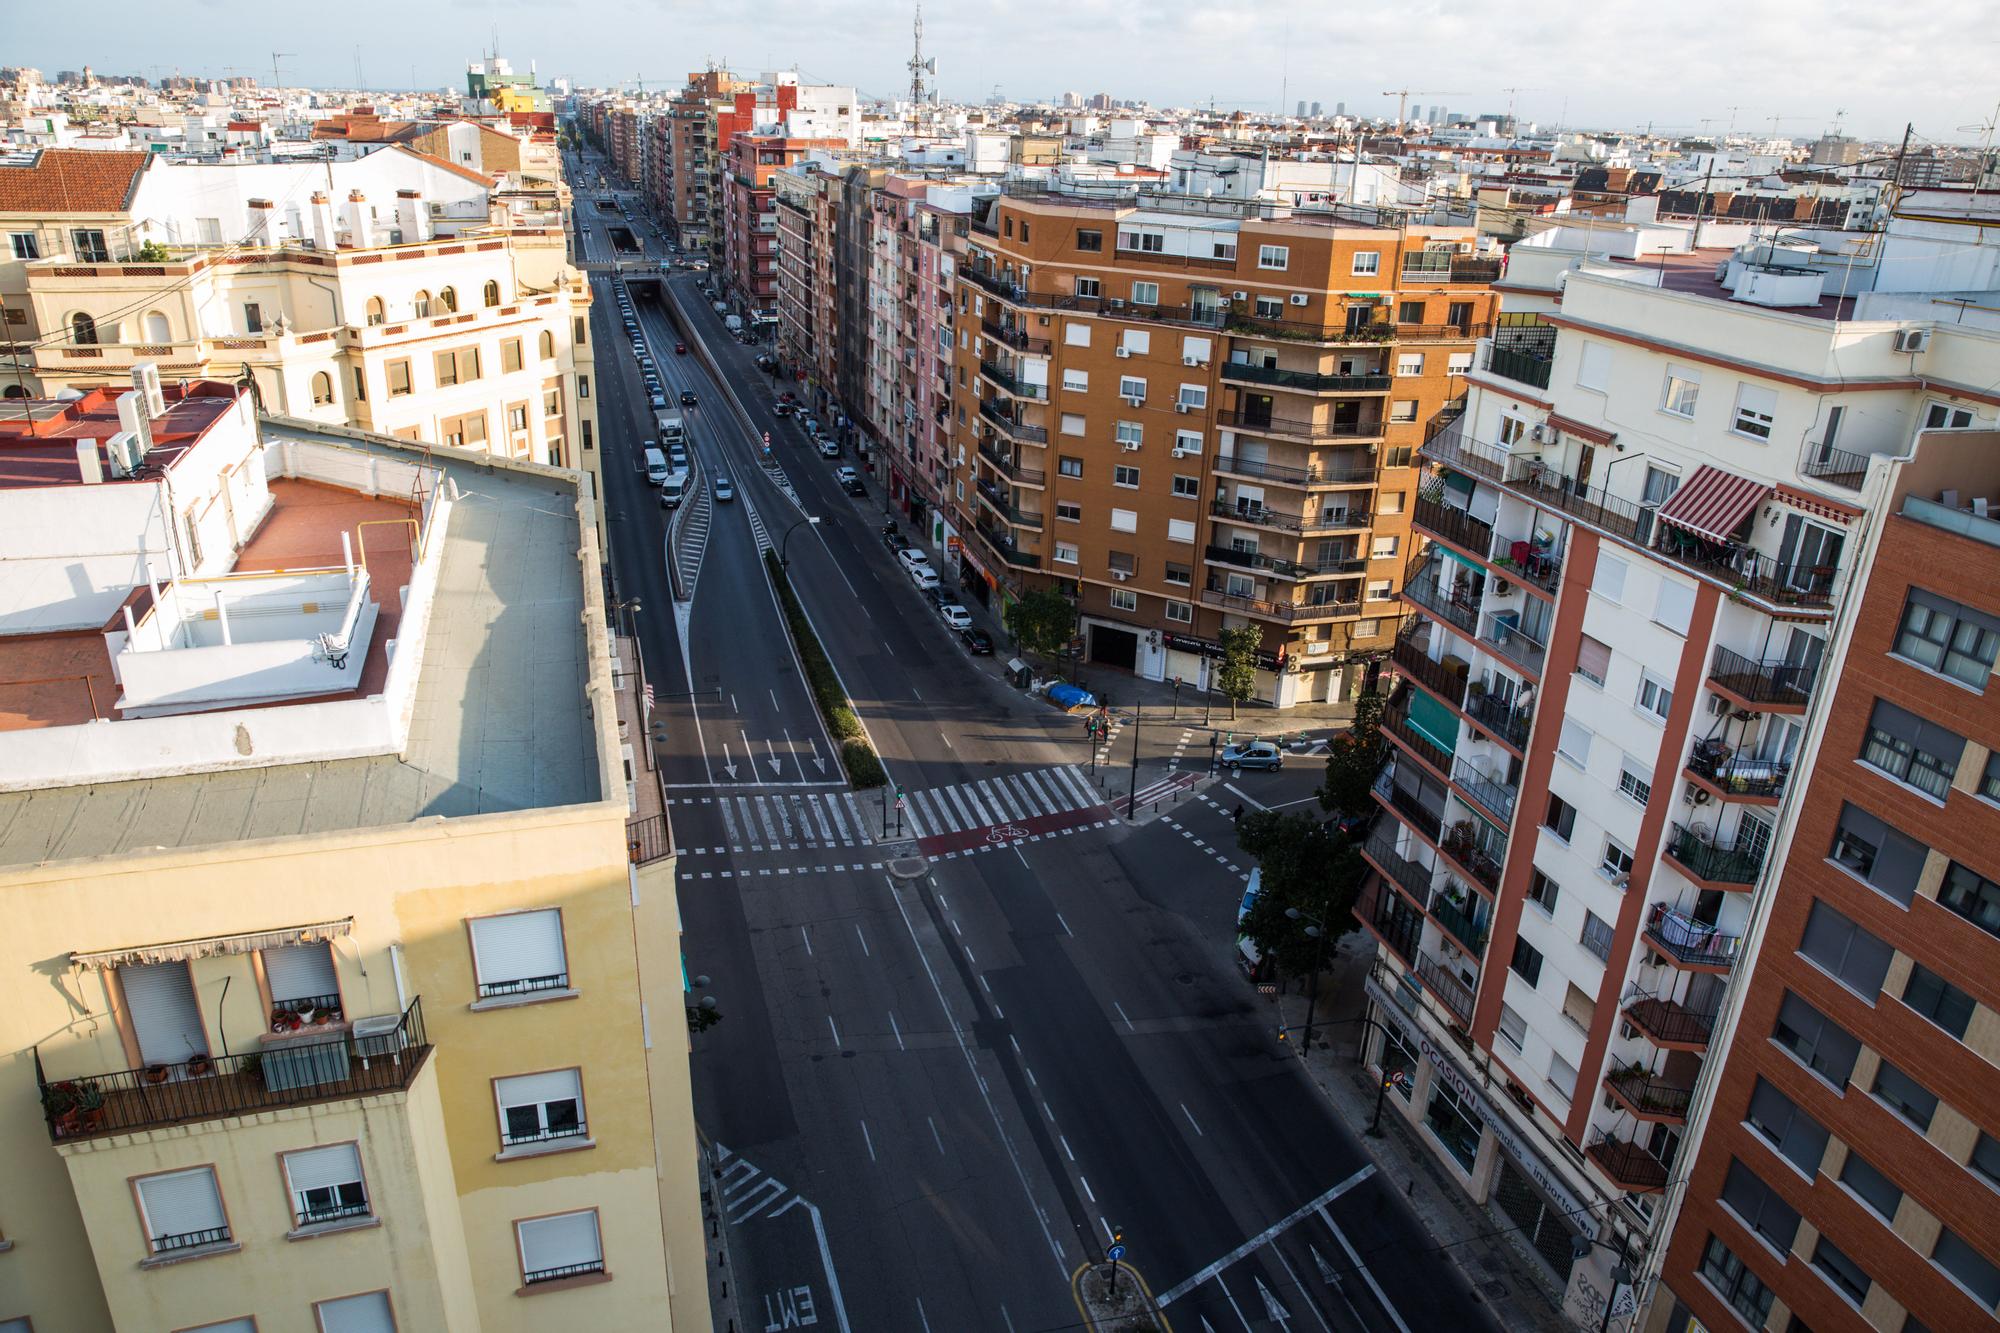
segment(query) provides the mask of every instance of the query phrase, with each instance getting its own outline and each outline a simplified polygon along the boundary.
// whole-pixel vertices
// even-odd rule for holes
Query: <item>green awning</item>
[[[1426,691],[1412,690],[1409,696],[1407,715],[1410,725],[1449,753],[1454,751],[1459,731],[1459,718],[1445,705]]]
[[[1447,471],[1442,474],[1443,485],[1468,497],[1473,494],[1476,484],[1472,477],[1453,471]]]

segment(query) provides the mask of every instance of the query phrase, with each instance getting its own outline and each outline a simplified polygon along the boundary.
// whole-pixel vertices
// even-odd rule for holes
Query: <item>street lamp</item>
[[[1295,906],[1285,909],[1285,916],[1292,921],[1306,920],[1305,934],[1318,942],[1315,967],[1309,991],[1309,1007],[1304,1027],[1303,1042],[1304,1052],[1309,1053],[1314,1025],[1319,977],[1324,968],[1325,947],[1328,935],[1321,920],[1308,916]]]
[[[1607,1241],[1575,1235],[1570,1238],[1573,1260],[1580,1261],[1586,1259],[1594,1248],[1602,1248],[1618,1255],[1620,1260],[1612,1266],[1609,1275],[1613,1284],[1611,1293],[1606,1300],[1599,1326],[1599,1333],[1606,1333],[1620,1288],[1631,1286],[1636,1278],[1626,1261],[1628,1257],[1623,1247]]]
[[[609,609],[614,617],[625,612],[629,612],[635,615],[643,609],[640,599],[636,598],[622,599],[613,597],[608,603]],[[634,632],[636,632],[636,620],[633,621]]]
[[[781,537],[780,548],[780,560],[781,568],[788,568],[787,552],[789,537],[798,527],[807,525],[818,526],[822,519],[818,516],[806,516],[792,523]]]

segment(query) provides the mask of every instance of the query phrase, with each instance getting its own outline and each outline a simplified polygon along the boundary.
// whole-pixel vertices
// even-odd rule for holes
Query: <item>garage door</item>
[[[1136,664],[1137,636],[1134,632],[1093,624],[1089,628],[1090,656],[1092,661],[1110,666],[1131,670]]]

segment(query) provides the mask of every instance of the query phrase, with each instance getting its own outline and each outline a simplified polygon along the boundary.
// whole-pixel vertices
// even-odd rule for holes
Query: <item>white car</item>
[[[972,627],[973,621],[967,609],[961,604],[954,603],[940,608],[941,616],[946,624],[954,630],[964,630]]]
[[[915,547],[906,547],[897,552],[898,558],[912,571],[930,569],[928,557],[924,551]]]
[[[936,573],[926,564],[906,564],[913,582],[918,589],[926,590],[938,587],[940,582]]]

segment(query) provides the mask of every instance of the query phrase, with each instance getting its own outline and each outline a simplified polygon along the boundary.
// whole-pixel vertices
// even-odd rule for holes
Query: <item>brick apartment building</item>
[[[717,225],[726,280],[753,322],[776,324],[777,294],[776,252],[777,238],[776,197],[772,174],[799,161],[811,149],[845,147],[844,140],[795,138],[779,134],[747,134],[731,133],[724,149],[726,161],[721,189],[722,209]],[[786,107],[791,87],[777,88],[781,107]],[[740,94],[739,101],[749,101],[753,94]]]

